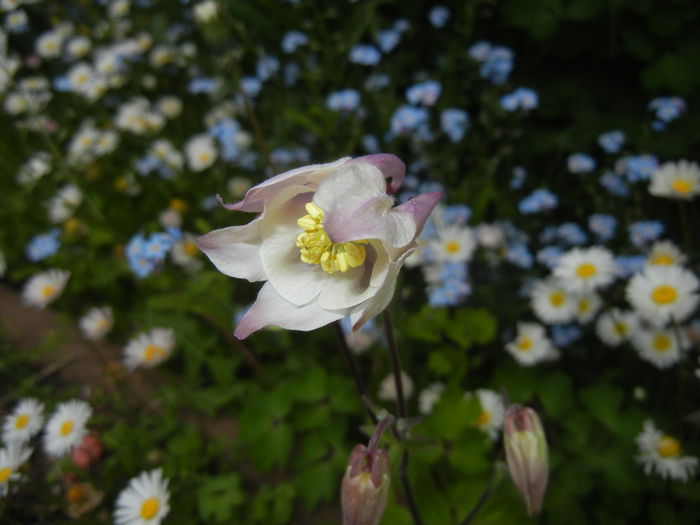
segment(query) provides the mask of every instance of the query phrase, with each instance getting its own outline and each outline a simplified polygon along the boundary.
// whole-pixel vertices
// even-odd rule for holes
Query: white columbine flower
[[[26,398],[19,401],[12,413],[6,416],[3,425],[3,440],[5,443],[12,442],[18,442],[23,443],[28,441],[41,430],[44,420],[44,405],[35,399],[30,398]]]
[[[645,420],[643,430],[635,439],[640,453],[637,459],[643,466],[646,476],[655,473],[665,479],[678,480],[686,482],[694,475],[698,464],[698,459],[694,457],[681,455],[681,445],[677,439],[660,431],[651,420]]]
[[[553,271],[554,276],[560,279],[562,286],[575,293],[585,293],[609,285],[614,279],[614,271],[615,265],[613,255],[605,248],[596,246],[585,249],[574,248],[565,253],[558,259]]]
[[[577,309],[576,299],[574,295],[566,289],[558,279],[550,278],[543,281],[538,281],[534,286],[531,292],[531,306],[536,315],[542,322],[550,324],[566,323],[574,319]]]
[[[0,496],[7,496],[10,481],[18,481],[21,477],[18,471],[22,464],[28,460],[33,450],[27,447],[23,443],[17,442],[9,442],[5,448],[0,449]]]
[[[642,328],[638,328],[631,336],[632,343],[642,359],[652,364],[659,369],[665,369],[679,362],[682,356],[682,352],[687,348],[689,343],[685,333],[681,328],[677,332],[673,329],[665,328],[654,328],[648,329]]]
[[[517,335],[514,341],[506,345],[507,350],[522,366],[532,366],[542,361],[554,359],[558,357],[558,352],[546,335],[545,328],[536,323],[520,322],[517,326]]]
[[[124,349],[124,361],[126,369],[133,370],[138,367],[152,368],[166,360],[171,354],[175,344],[174,333],[172,329],[166,328],[154,328],[148,332],[141,334],[129,341],[127,345]]]
[[[626,290],[626,298],[642,318],[657,326],[661,326],[673,320],[677,322],[683,321],[695,310],[699,298],[697,292],[699,284],[698,280],[692,272],[679,266],[646,266],[642,272],[634,275],[628,283]]]
[[[639,326],[639,320],[636,314],[630,311],[623,311],[615,308],[599,316],[596,326],[596,333],[601,340],[608,345],[614,347],[618,346],[629,339],[637,330]]]
[[[70,272],[56,269],[51,269],[34,275],[25,283],[22,292],[22,298],[25,305],[42,309],[55,300],[60,296],[70,276]]]
[[[497,440],[503,425],[505,410],[504,404],[501,396],[497,393],[488,389],[479,389],[476,391],[481,407],[481,411],[474,423],[480,430],[487,434],[492,441]]]
[[[169,512],[169,503],[168,480],[163,478],[161,468],[148,472],[143,472],[137,477],[131,479],[128,486],[118,496],[114,513],[115,525],[159,525]]]
[[[80,329],[86,338],[94,341],[102,339],[111,329],[113,325],[113,310],[109,305],[102,307],[93,307],[83,315],[79,322]]]
[[[649,187],[650,194],[659,197],[664,197],[687,200],[690,200],[700,193],[700,168],[697,163],[684,160],[680,160],[676,162],[667,162],[660,166],[652,175]]]
[[[70,452],[76,445],[80,443],[87,433],[86,424],[92,413],[92,409],[87,402],[80,400],[72,400],[58,405],[48,421],[44,433],[44,448],[47,454],[53,457],[60,457]]]
[[[203,134],[194,136],[185,144],[185,153],[189,167],[193,171],[198,172],[210,167],[216,161],[218,154],[214,140],[211,136]]]
[[[646,259],[646,264],[656,266],[661,266],[682,265],[686,262],[686,257],[676,245],[670,241],[664,240],[666,241],[658,241],[653,244]]]

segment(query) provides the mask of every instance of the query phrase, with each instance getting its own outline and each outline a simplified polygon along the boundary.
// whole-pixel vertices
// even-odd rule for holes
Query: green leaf
[[[297,487],[300,499],[306,504],[307,508],[312,509],[316,507],[320,502],[330,501],[332,497],[338,494],[341,480],[340,473],[328,462],[317,464],[308,469],[301,472],[297,478]]]
[[[200,485],[197,495],[198,508],[200,517],[205,520],[213,520],[218,522],[222,522],[230,520],[236,507],[242,504],[244,500],[244,495],[240,485],[241,481],[240,476],[234,472],[229,474],[206,478]]]
[[[572,406],[573,402],[572,384],[570,379],[562,372],[556,372],[544,377],[538,384],[538,393],[542,403],[549,415],[557,417]]]

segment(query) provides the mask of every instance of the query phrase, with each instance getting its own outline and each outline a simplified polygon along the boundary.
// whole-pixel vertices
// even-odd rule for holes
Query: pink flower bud
[[[548,460],[548,447],[541,422],[536,412],[530,408],[518,405],[513,405],[506,410],[504,425],[504,441],[508,468],[513,481],[524,500],[527,509],[528,515],[532,516],[540,512],[548,480],[549,469]]]
[[[346,472],[341,484],[341,500],[343,515],[343,525],[378,525],[386,507],[390,482],[390,467],[388,455],[385,451],[377,448],[381,434],[388,424],[393,421],[393,417],[388,416],[379,423],[371,439],[368,448],[360,444],[356,445],[350,456]]]
[[[86,469],[101,456],[103,449],[101,442],[96,433],[85,436],[80,444],[73,449],[72,455],[73,463],[79,468]]]

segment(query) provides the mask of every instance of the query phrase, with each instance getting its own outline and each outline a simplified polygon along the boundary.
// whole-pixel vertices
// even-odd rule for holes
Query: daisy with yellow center
[[[542,361],[554,359],[558,356],[556,349],[546,335],[545,328],[536,323],[518,323],[517,330],[517,334],[515,340],[506,345],[506,349],[522,366],[532,366]]]
[[[573,293],[587,293],[608,286],[614,279],[614,260],[612,255],[606,248],[595,246],[586,249],[574,248],[565,253],[558,259],[553,271],[553,275],[558,278],[566,289]]]
[[[629,339],[631,335],[637,331],[639,324],[638,316],[634,312],[628,311],[623,311],[616,308],[601,315],[596,322],[596,333],[601,340],[609,346],[616,347]]]
[[[670,241],[658,241],[652,245],[646,260],[646,264],[656,266],[662,266],[681,265],[685,263],[686,257],[676,245]]]
[[[3,441],[8,442],[12,441],[17,442],[27,442],[41,430],[44,420],[44,405],[35,399],[27,398],[19,401],[12,413],[6,416],[3,425]]]
[[[573,294],[566,290],[561,282],[557,279],[550,278],[546,280],[537,282],[531,292],[531,305],[536,315],[542,322],[549,323],[566,323],[572,321],[576,315],[577,311],[577,307],[576,300]]]
[[[668,162],[659,167],[652,175],[649,187],[650,194],[654,196],[684,200],[691,200],[700,193],[700,168],[697,163],[683,160],[675,162]]]
[[[124,360],[125,366],[129,371],[139,367],[150,368],[156,366],[167,359],[171,354],[175,344],[174,333],[172,329],[164,328],[154,328],[148,332],[141,334],[131,340],[124,349]]]
[[[678,439],[659,430],[651,420],[646,420],[641,433],[635,438],[639,451],[638,461],[643,467],[645,474],[649,475],[655,473],[665,479],[677,480],[686,482],[694,475],[698,464],[698,458],[682,455],[682,448]]]
[[[79,444],[87,433],[86,424],[92,413],[92,409],[89,404],[81,400],[72,400],[58,405],[46,424],[44,435],[44,449],[49,456],[58,457],[68,454],[75,446]]]
[[[481,410],[479,415],[474,421],[474,425],[489,436],[492,441],[497,440],[503,424],[505,409],[503,401],[500,395],[491,390],[485,389],[479,389],[475,392],[480,402]]]
[[[148,472],[143,472],[135,478],[131,479],[128,485],[119,495],[116,502],[116,508],[114,514],[115,524],[120,525],[159,525],[169,512],[168,480],[163,478],[161,469]]]
[[[93,307],[80,319],[79,324],[81,331],[86,338],[94,341],[102,339],[111,329],[113,325],[113,310],[109,305],[102,307]]]
[[[0,496],[6,496],[9,490],[10,482],[18,481],[21,477],[19,472],[21,467],[30,457],[32,450],[21,443],[12,441],[4,448],[0,449]]]
[[[186,232],[182,234],[182,236],[173,246],[171,252],[171,256],[174,262],[188,271],[193,272],[199,269],[202,264],[201,257],[201,252],[197,246],[195,236],[190,233]]]
[[[576,318],[579,323],[584,324],[590,322],[597,314],[602,304],[602,301],[597,293],[588,293],[586,294],[580,295],[575,298],[576,304]]]
[[[688,339],[684,332],[671,329],[660,329],[639,329],[631,335],[633,345],[638,352],[641,358],[660,369],[665,369],[675,364],[680,361],[683,352],[688,346]]]
[[[698,303],[698,297],[697,292],[699,284],[698,280],[693,273],[679,266],[660,266],[646,266],[642,272],[633,276],[627,285],[626,294],[627,299],[641,317],[656,326],[663,326],[671,321],[682,322],[694,311]]]
[[[428,241],[429,250],[439,262],[452,263],[460,263],[467,262],[472,259],[475,250],[477,246],[477,238],[473,231],[470,227],[453,225],[449,226],[441,226],[437,225],[437,238]]]
[[[36,274],[25,283],[22,293],[23,302],[28,306],[42,309],[55,300],[60,296],[70,276],[70,272],[56,269],[52,269],[47,271]]]

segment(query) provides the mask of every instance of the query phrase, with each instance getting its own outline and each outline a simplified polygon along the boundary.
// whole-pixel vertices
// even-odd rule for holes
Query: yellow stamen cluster
[[[693,188],[691,182],[687,180],[683,179],[677,179],[672,181],[670,185],[673,190],[677,193],[683,195],[690,193]]]
[[[576,271],[577,276],[581,278],[589,278],[593,276],[598,272],[596,266],[590,263],[584,263],[579,265]]]
[[[557,306],[557,307],[562,305],[565,301],[565,297],[563,293],[558,291],[555,291],[550,294],[549,298],[552,305]]]
[[[62,436],[66,436],[70,434],[73,430],[74,425],[73,421],[69,420],[63,423],[60,428],[60,435]]]
[[[144,519],[149,520],[153,518],[157,515],[160,505],[158,498],[152,497],[154,498],[149,498],[143,501],[140,512],[140,517]]]
[[[673,286],[667,285],[660,285],[655,288],[652,292],[651,296],[652,300],[658,304],[667,304],[672,303],[676,301],[678,295],[676,290]]]
[[[18,415],[15,421],[15,425],[16,429],[21,429],[25,427],[29,421],[30,417],[28,414],[22,414]]]
[[[491,420],[491,415],[488,411],[484,410],[482,410],[480,414],[475,421],[475,424],[480,427],[482,427],[488,424]]]
[[[667,254],[662,253],[653,257],[650,264],[657,265],[666,265],[666,266],[675,264],[674,258]]]
[[[662,334],[658,334],[653,338],[652,345],[655,350],[662,353],[666,351],[670,348],[671,344],[670,339],[666,336]]]
[[[531,339],[529,337],[525,336],[520,338],[517,342],[516,346],[519,351],[528,351],[532,348],[533,344]]]
[[[9,467],[5,467],[1,469],[0,470],[0,483],[5,483],[10,477],[12,473],[12,471]]]
[[[320,264],[323,270],[331,274],[337,271],[345,272],[350,268],[361,266],[365,262],[366,252],[363,245],[369,241],[361,240],[351,242],[333,243],[323,227],[323,210],[311,202],[304,205],[308,214],[297,220],[298,226],[306,230],[297,236],[296,246],[300,248],[300,257],[303,262],[311,264]]]
[[[678,440],[668,435],[664,435],[658,442],[657,447],[657,451],[661,457],[666,458],[676,457],[680,455],[680,444]]]
[[[145,361],[149,362],[157,358],[161,358],[166,354],[165,350],[159,346],[151,344],[146,347],[144,351],[143,358]]]

